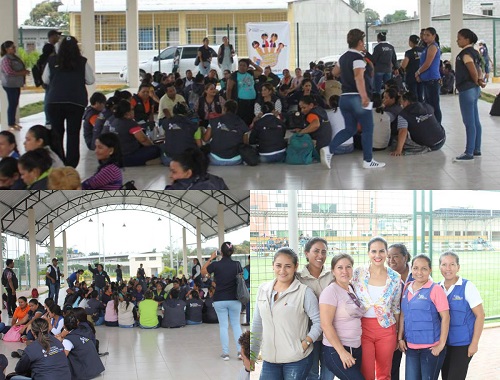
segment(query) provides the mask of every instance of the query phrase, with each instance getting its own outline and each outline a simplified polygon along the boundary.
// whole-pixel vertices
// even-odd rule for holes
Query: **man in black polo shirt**
[[[58,261],[57,257],[52,259],[52,264],[47,266],[46,279],[46,283],[49,288],[49,298],[53,298],[55,303],[58,304],[58,298],[60,287],[60,278],[65,276],[60,271],[58,265]]]

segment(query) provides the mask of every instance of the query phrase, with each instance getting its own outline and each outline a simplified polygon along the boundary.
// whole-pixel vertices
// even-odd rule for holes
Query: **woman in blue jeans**
[[[321,334],[318,305],[318,300],[313,290],[295,277],[298,266],[298,256],[294,251],[288,248],[281,248],[276,253],[273,260],[273,267],[276,278],[272,281],[264,283],[259,287],[253,318],[250,348],[252,362],[261,351],[263,362],[260,378],[262,380],[306,380],[313,363],[313,351],[314,343]]]
[[[457,55],[455,64],[456,72],[456,87],[459,92],[459,101],[462,117],[466,130],[466,145],[465,152],[454,159],[455,162],[472,161],[475,156],[481,156],[481,143],[482,127],[479,119],[478,104],[478,100],[480,96],[480,88],[485,86],[481,69],[481,58],[474,46],[478,39],[477,35],[469,29],[461,29],[457,35],[457,44],[463,50]]]
[[[0,68],[0,74],[2,86],[7,93],[8,107],[7,115],[9,128],[13,131],[22,129],[16,123],[16,112],[18,107],[21,89],[25,83],[25,78],[29,73],[21,59],[16,54],[16,47],[13,41],[5,41],[1,46],[0,54],[2,58]]]
[[[435,29],[431,27],[424,29],[423,36],[423,40],[426,45],[420,56],[420,66],[415,75],[415,79],[423,84],[424,92],[425,102],[431,105],[434,109],[434,113],[440,125],[442,121],[442,115],[440,107],[440,86],[441,76],[439,68],[440,68],[440,60],[441,54],[439,42],[439,37]]]
[[[236,289],[236,275],[243,272],[240,263],[231,259],[231,255],[235,252],[233,246],[230,242],[224,242],[221,247],[222,258],[218,261],[213,262],[217,257],[219,251],[213,252],[209,260],[207,260],[201,270],[202,277],[213,273],[217,284],[213,300],[213,304],[219,321],[220,337],[222,348],[221,358],[226,361],[229,360],[229,348],[228,317],[231,324],[234,339],[237,349],[237,357],[241,360],[241,348],[238,342],[241,333],[240,316],[242,304],[237,298]]]
[[[332,152],[346,141],[355,135],[357,131],[358,124],[360,124],[362,129],[363,163],[363,168],[368,169],[381,168],[385,166],[385,163],[374,160],[372,155],[373,141],[373,131],[374,125],[372,112],[370,106],[371,101],[368,95],[372,93],[371,75],[369,75],[367,68],[367,63],[362,52],[366,49],[364,41],[365,33],[358,29],[351,29],[347,35],[347,39],[349,50],[340,57],[338,62],[333,71],[333,75],[337,77],[340,76],[342,85],[342,94],[340,97],[339,107],[345,120],[345,128],[336,134],[330,144],[320,150],[321,163],[329,169],[332,156]]]
[[[406,354],[405,380],[437,380],[446,355],[446,344],[450,322],[449,304],[444,290],[430,279],[431,269],[431,260],[427,255],[419,254],[412,261],[411,269],[414,280],[406,284],[401,303],[401,310],[398,337],[399,349]]]

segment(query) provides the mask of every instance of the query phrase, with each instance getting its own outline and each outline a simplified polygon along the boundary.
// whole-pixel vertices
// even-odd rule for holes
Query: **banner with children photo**
[[[248,52],[248,56],[251,61],[263,68],[270,66],[273,73],[277,74],[281,74],[282,70],[289,67],[290,33],[288,22],[265,22],[261,23],[246,23]]]

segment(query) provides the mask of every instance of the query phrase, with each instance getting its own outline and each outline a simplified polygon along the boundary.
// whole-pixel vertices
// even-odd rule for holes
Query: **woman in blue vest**
[[[485,317],[483,305],[483,301],[475,285],[471,282],[461,277],[458,273],[460,268],[458,255],[453,252],[446,252],[441,255],[439,260],[441,273],[445,279],[439,283],[447,295],[450,308],[450,327],[447,341],[446,354],[441,374],[443,380],[465,380],[469,364],[472,357],[478,350],[478,344],[483,328]]]
[[[481,156],[481,147],[482,127],[479,119],[478,102],[480,96],[481,90],[485,85],[481,68],[481,57],[474,47],[478,39],[475,33],[468,29],[461,29],[457,35],[457,44],[463,50],[457,55],[455,64],[456,72],[456,87],[459,92],[459,101],[462,118],[466,131],[466,145],[465,152],[454,159],[457,162],[474,160],[474,156]]]
[[[440,86],[441,76],[439,68],[440,68],[440,60],[441,54],[439,42],[439,37],[435,29],[431,27],[425,29],[423,36],[423,41],[427,44],[420,56],[420,66],[415,75],[417,82],[421,82],[423,85],[425,102],[431,105],[434,109],[435,116],[440,124],[442,121],[442,115],[440,107]]]
[[[431,271],[431,261],[427,255],[419,254],[412,261],[412,275],[415,280],[406,284],[401,303],[401,311],[398,338],[399,349],[406,354],[406,361],[405,380],[419,380],[424,379],[437,380],[445,357],[446,351],[445,347],[450,323],[449,304],[443,289],[429,278]]]

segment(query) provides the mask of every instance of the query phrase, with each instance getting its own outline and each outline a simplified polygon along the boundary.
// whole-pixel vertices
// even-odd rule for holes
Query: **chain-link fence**
[[[310,237],[322,237],[328,241],[328,257],[325,265],[329,265],[332,255],[342,252],[352,254],[356,266],[368,263],[367,244],[373,236],[382,236],[390,243],[404,243],[412,255],[424,253],[431,257],[433,264],[432,276],[437,282],[442,279],[438,263],[440,254],[451,249],[460,256],[460,274],[475,283],[483,298],[487,318],[500,318],[500,305],[496,299],[496,294],[500,289],[499,281],[500,259],[500,206],[500,192],[431,191],[298,191],[294,194],[290,191],[251,191],[251,243],[252,267],[251,290],[254,297],[260,283],[273,279],[272,260],[275,251],[283,246],[289,246],[300,253],[300,270],[307,264],[303,251],[305,244]],[[298,226],[295,234],[290,231],[290,225]]]

